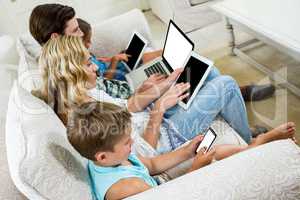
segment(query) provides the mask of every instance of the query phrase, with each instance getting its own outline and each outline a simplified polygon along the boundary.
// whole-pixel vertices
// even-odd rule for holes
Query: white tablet
[[[189,96],[183,100],[178,103],[179,105],[185,109],[188,109],[196,95],[206,79],[213,65],[212,61],[206,58],[201,56],[194,52],[192,52],[188,60],[187,60],[183,71],[177,80],[177,84],[182,82],[186,83],[189,82],[190,84],[190,88],[187,92],[189,93]]]
[[[134,31],[128,44],[125,51],[126,54],[130,55],[130,56],[127,62],[123,62],[129,72],[135,69],[139,63],[140,60],[146,47],[147,47],[147,40],[139,33],[135,31]]]

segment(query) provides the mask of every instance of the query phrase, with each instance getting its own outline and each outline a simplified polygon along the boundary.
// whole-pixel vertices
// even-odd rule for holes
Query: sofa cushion
[[[18,75],[18,81],[20,85],[27,90],[30,91],[34,89],[40,88],[41,84],[41,77],[40,72],[38,68],[38,59],[41,49],[40,45],[36,42],[32,36],[28,33],[21,36],[17,39],[17,48],[20,59],[19,58]]]
[[[97,56],[111,56],[116,54],[125,49],[129,41],[133,31],[136,31],[143,35],[148,42],[148,49],[152,49],[153,47],[152,39],[150,29],[147,21],[144,15],[141,11],[137,9],[132,10],[119,16],[114,17],[103,22],[98,24],[93,25],[92,45],[91,52]]]
[[[300,149],[295,143],[290,140],[281,140],[270,143],[245,151],[209,165],[193,172],[178,178],[140,194],[133,196],[127,199],[134,200],[163,199],[166,200],[190,200],[194,199],[203,200],[217,200],[224,199],[228,200],[239,199],[243,200],[250,199],[257,199],[296,200],[300,199]]]
[[[8,153],[8,159],[13,179],[19,189],[30,199],[40,196],[46,199],[92,199],[89,184],[88,174],[86,169],[87,161],[78,154],[69,143],[66,136],[66,130],[64,126],[50,107],[21,87],[15,84],[10,99],[10,104],[8,110],[6,131],[7,139],[6,141]]]
[[[212,0],[190,0],[190,4],[193,6],[204,3]]]

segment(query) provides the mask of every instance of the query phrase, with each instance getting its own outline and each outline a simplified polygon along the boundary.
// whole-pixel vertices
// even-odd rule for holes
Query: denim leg
[[[210,81],[217,77],[221,75],[218,69],[214,66],[212,66],[211,70],[207,77],[205,81],[206,82]]]
[[[227,123],[229,123],[232,128],[236,130],[241,137],[248,143],[251,141],[251,133],[249,128],[247,115],[245,105],[238,86],[235,80],[234,80],[229,76],[222,76],[217,77],[210,81],[201,88],[187,111],[177,105],[165,113],[165,118],[169,119],[176,128],[180,134],[182,134],[185,138],[190,139],[203,132],[207,128],[209,127],[217,115],[221,115]]]

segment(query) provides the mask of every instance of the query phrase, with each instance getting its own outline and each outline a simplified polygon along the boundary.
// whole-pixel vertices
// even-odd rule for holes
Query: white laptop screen
[[[193,49],[193,43],[185,36],[183,32],[178,29],[174,24],[170,22],[166,40],[164,48],[163,57],[169,64],[172,68],[174,70],[183,66],[186,60]]]

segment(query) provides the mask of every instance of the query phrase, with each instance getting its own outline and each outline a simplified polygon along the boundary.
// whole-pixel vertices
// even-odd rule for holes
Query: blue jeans
[[[195,97],[188,110],[185,110],[177,105],[167,111],[164,116],[171,123],[174,128],[170,128],[169,135],[173,149],[179,146],[185,141],[178,139],[178,136],[189,140],[199,134],[202,134],[204,130],[208,128],[216,117],[218,115],[222,116],[227,123],[229,123],[232,128],[237,131],[240,136],[248,143],[250,143],[251,137],[251,132],[248,123],[246,108],[239,87],[234,79],[229,76],[218,75],[217,71],[215,68],[213,72],[209,77],[209,78],[199,91]]]

